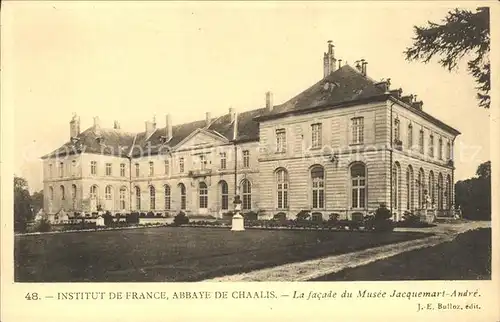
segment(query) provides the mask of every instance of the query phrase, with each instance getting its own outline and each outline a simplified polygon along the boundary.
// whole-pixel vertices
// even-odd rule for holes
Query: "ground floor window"
[[[199,207],[200,209],[204,209],[208,208],[208,188],[206,184],[207,183],[201,182],[199,185]]]
[[[356,163],[351,166],[351,204],[352,208],[365,208],[366,202],[366,169],[364,163]]]
[[[252,208],[251,205],[251,182],[246,179],[242,181],[242,209],[244,210],[248,210]]]
[[[221,198],[220,203],[221,201],[221,209],[224,210],[228,210],[229,208],[229,200],[228,189],[228,185],[226,181],[221,181],[220,184],[220,188]]]

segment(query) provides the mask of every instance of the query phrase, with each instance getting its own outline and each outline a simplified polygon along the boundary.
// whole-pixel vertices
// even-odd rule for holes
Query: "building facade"
[[[225,116],[213,117],[207,112],[205,119],[173,126],[170,114],[165,117],[165,127],[158,128],[155,120],[146,122],[144,133],[127,133],[115,122],[113,128],[103,128],[96,116],[93,126],[80,133],[80,119],[74,116],[70,123],[70,140],[61,147],[43,157],[44,179],[44,212],[54,214],[63,209],[70,212],[93,213],[100,209],[115,213],[146,212],[174,214],[182,210],[189,215],[220,215],[233,209],[232,204],[235,195],[241,195],[243,212],[254,211],[264,218],[271,218],[277,215],[293,218],[302,210],[310,211],[314,217],[328,218],[333,212],[346,219],[375,210],[382,202],[391,207],[396,220],[401,219],[403,212],[428,208],[443,212],[452,208],[454,192],[453,144],[459,132],[424,111],[422,102],[412,95],[402,96],[402,89],[392,90],[389,81],[376,82],[367,75],[366,62],[358,61],[354,67],[337,64],[332,45],[329,41],[328,49],[323,58],[324,76],[319,82],[282,104],[274,105],[271,92],[266,93],[265,107],[240,113],[231,108]]]

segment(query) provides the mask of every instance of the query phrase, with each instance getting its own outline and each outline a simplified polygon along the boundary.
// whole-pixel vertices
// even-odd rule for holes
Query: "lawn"
[[[481,228],[461,234],[452,241],[432,247],[407,252],[363,266],[345,269],[339,272],[321,277],[314,280],[321,281],[372,281],[405,280],[474,280],[491,279],[491,228]]]
[[[423,233],[394,232],[386,233],[309,231],[263,230],[248,230],[244,232],[232,232],[228,229],[180,227],[162,227],[141,229],[20,236],[15,236],[15,280],[19,282],[120,282],[196,281],[299,261],[360,250],[376,246],[429,236]]]

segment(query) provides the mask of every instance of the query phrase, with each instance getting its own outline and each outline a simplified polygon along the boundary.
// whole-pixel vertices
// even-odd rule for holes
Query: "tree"
[[[33,219],[32,203],[30,194],[28,188],[28,184],[27,180],[21,177],[14,177],[14,231],[24,231],[26,228],[26,223]]]
[[[434,56],[440,56],[439,62],[441,66],[451,71],[457,68],[458,63],[466,56],[471,58],[467,63],[467,69],[474,78],[477,85],[479,106],[489,109],[490,103],[490,63],[489,58],[490,44],[489,7],[479,7],[474,13],[468,10],[458,9],[449,12],[441,24],[435,23],[429,21],[428,26],[422,27],[414,26],[415,35],[412,46],[407,48],[404,52],[407,61],[422,61],[427,64]]]
[[[36,192],[31,196],[31,200],[33,209],[33,213],[36,214],[41,209],[43,209],[43,198],[44,200],[43,190],[38,191],[40,192]]]
[[[491,162],[487,161],[479,165],[476,172],[476,177],[457,182],[455,186],[455,201],[457,205],[461,207],[464,217],[470,219],[491,219]]]

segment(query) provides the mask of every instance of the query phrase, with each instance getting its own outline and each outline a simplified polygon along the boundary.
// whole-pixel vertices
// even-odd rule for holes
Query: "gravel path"
[[[426,247],[431,247],[441,243],[453,240],[456,236],[464,232],[478,228],[486,228],[491,226],[491,222],[481,221],[475,222],[464,222],[453,224],[448,223],[438,224],[437,226],[428,228],[398,228],[394,231],[419,231],[436,233],[430,237],[372,248],[361,251],[301,262],[294,263],[263,269],[241,274],[230,275],[207,280],[209,282],[242,281],[307,281],[325,275],[338,272],[346,268],[356,267],[405,252]]]

